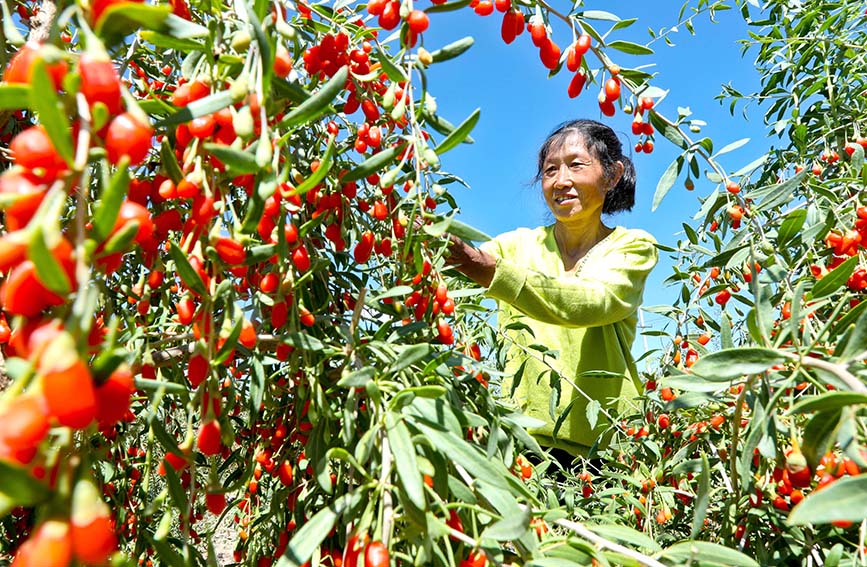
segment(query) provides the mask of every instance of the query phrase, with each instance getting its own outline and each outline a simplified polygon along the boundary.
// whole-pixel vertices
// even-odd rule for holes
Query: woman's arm
[[[450,236],[450,245],[448,251],[448,261],[459,271],[483,287],[489,287],[494,277],[496,266],[496,258],[490,254],[470,245],[458,237]]]

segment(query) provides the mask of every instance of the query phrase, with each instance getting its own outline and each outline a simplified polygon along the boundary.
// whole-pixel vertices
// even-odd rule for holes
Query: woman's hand
[[[472,246],[461,239],[452,234],[447,252],[447,259],[450,264],[454,265],[456,269],[483,287],[490,287],[496,268],[496,257]]]

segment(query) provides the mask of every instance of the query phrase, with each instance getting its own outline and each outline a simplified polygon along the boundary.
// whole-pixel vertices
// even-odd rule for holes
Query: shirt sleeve
[[[657,262],[657,250],[652,239],[647,237],[639,237],[626,241],[586,263],[575,276],[552,277],[532,270],[520,264],[520,258],[511,259],[497,254],[496,272],[486,295],[509,304],[530,317],[546,323],[567,327],[590,327],[611,324],[626,318],[635,312],[640,305],[646,278]]]

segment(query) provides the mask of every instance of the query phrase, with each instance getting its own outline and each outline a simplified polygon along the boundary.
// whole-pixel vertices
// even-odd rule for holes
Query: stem
[[[392,455],[386,432],[383,428],[380,432],[382,459],[382,470],[380,480],[380,484],[384,487],[382,499],[383,503],[383,514],[381,528],[381,540],[384,545],[388,546],[394,519],[392,493],[388,488],[392,462]]]
[[[819,369],[833,374],[843,382],[852,391],[864,394],[867,394],[867,387],[861,380],[851,373],[842,365],[834,363],[821,359],[809,357],[804,357],[800,359],[800,364],[805,367]]]
[[[665,567],[664,564],[648,556],[628,548],[604,538],[596,534],[580,523],[564,519],[558,519],[553,522],[558,525],[574,532],[581,537],[591,542],[602,549],[609,549],[630,558],[647,567]]]

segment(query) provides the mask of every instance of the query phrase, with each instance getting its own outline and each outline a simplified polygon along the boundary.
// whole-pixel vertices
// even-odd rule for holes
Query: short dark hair
[[[608,214],[631,210],[635,202],[635,193],[636,175],[634,165],[631,159],[623,154],[621,141],[609,126],[593,120],[585,119],[578,119],[562,123],[551,132],[539,150],[537,172],[535,181],[541,181],[544,164],[550,151],[564,142],[572,135],[580,136],[589,152],[600,162],[607,177],[613,177],[615,173],[615,163],[619,161],[623,166],[623,174],[615,187],[607,193],[603,205],[603,213]]]

